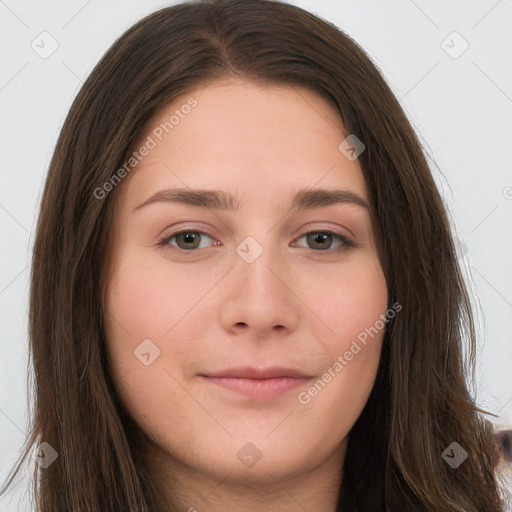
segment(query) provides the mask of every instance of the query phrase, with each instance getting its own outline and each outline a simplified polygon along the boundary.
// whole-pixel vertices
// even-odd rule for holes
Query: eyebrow
[[[180,188],[159,191],[137,206],[133,211],[137,211],[146,206],[156,203],[179,203],[216,210],[239,211],[240,205],[240,199],[227,192],[219,190]],[[289,209],[293,211],[304,210],[326,207],[336,204],[345,203],[357,205],[366,209],[371,213],[371,206],[367,201],[356,194],[348,190],[316,188],[318,189],[301,189],[292,198]]]

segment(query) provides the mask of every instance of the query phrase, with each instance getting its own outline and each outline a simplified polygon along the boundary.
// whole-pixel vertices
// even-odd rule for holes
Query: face
[[[107,337],[110,367],[119,395],[128,412],[161,451],[163,458],[219,480],[228,475],[246,481],[293,477],[323,467],[340,470],[349,433],[368,399],[378,367],[387,309],[387,286],[379,260],[369,211],[364,205],[369,199],[360,165],[338,147],[348,134],[332,106],[321,97],[305,89],[257,86],[248,82],[221,81],[183,95],[155,118],[139,147],[145,146],[122,191],[113,239],[114,263],[106,294]],[[232,209],[220,201],[197,200],[196,188],[232,196]],[[321,189],[341,192],[336,202],[324,196],[305,196]],[[154,195],[173,188],[174,193]]]

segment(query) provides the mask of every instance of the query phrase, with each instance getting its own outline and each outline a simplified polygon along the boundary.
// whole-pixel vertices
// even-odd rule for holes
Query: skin
[[[360,164],[345,157],[337,147],[348,134],[332,105],[309,89],[258,85],[239,80],[221,80],[179,97],[153,120],[146,137],[192,96],[199,102],[132,170],[122,190],[113,241],[114,267],[106,289],[107,339],[111,373],[124,408],[153,442],[146,452],[155,482],[170,503],[189,511],[335,511],[349,431],[363,410],[375,380],[385,329],[375,336],[307,404],[299,403],[298,394],[308,389],[344,354],[362,331],[374,325],[387,308],[387,284],[378,258],[371,216],[365,208],[347,203],[291,213],[288,207],[291,196],[300,188],[333,188],[349,190],[369,202]],[[271,400],[256,400],[218,386],[197,374],[240,365],[296,367],[312,377],[302,385]],[[150,196],[164,188],[189,188],[226,190],[240,197],[240,211],[213,210],[184,204],[157,202],[133,211]],[[350,236],[360,245],[334,250],[343,243],[334,238],[318,243],[304,234],[328,229]],[[161,354],[147,367],[133,353],[144,339],[151,339]],[[264,251],[249,264],[235,250],[250,235]],[[207,232],[196,242],[177,237],[160,247],[158,239],[184,228]],[[252,468],[241,462],[236,453],[250,441],[262,455]],[[186,247],[197,252],[184,254]]]

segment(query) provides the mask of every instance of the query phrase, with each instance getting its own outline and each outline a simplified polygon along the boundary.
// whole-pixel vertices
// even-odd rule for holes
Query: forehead
[[[173,102],[155,116],[141,141],[142,146],[146,141],[151,148],[131,172],[125,198],[130,206],[160,189],[182,187],[228,190],[241,199],[241,203],[262,200],[294,195],[299,189],[318,187],[347,189],[366,198],[364,178],[358,162],[347,159],[339,147],[347,135],[339,114],[327,100],[308,89],[289,86],[264,86],[242,81],[223,81],[197,88],[176,98]]]

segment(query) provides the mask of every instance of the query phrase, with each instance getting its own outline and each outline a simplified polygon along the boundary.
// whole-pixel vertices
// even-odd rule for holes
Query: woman
[[[475,337],[470,303],[459,267],[445,210],[416,136],[392,92],[366,54],[338,28],[292,5],[266,0],[217,0],[182,4],[157,11],[130,28],[104,56],[82,88],[64,124],[48,174],[35,241],[30,306],[31,350],[37,383],[36,411],[27,449],[35,446],[37,511],[291,510],[347,511],[503,511],[496,473],[499,457],[490,426],[468,392],[462,344],[468,343],[473,364]]]

